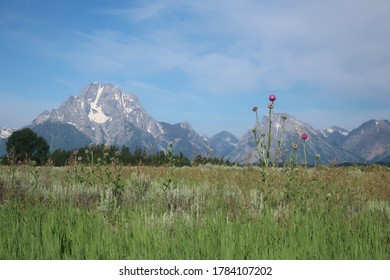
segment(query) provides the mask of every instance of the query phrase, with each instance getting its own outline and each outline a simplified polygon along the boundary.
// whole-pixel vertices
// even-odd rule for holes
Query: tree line
[[[71,160],[75,160],[81,163],[95,164],[109,162],[113,160],[121,164],[134,166],[138,165],[157,166],[169,165],[178,167],[187,166],[194,166],[207,164],[220,165],[231,165],[231,163],[220,158],[205,157],[200,155],[196,156],[192,161],[181,152],[178,154],[172,154],[172,144],[168,148],[168,152],[161,151],[154,154],[149,153],[146,149],[140,147],[132,151],[127,147],[108,146],[103,144],[95,145],[94,144],[76,149],[70,150],[66,150],[58,149],[50,153],[50,147],[44,138],[39,136],[29,128],[16,131],[9,137],[6,145],[7,155],[1,158],[1,162],[8,165],[30,163],[37,165],[44,165],[49,164],[53,166],[66,166]]]

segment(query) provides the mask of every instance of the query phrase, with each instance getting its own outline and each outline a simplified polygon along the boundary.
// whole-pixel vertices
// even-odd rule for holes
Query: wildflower
[[[83,160],[82,159],[82,157],[80,156],[76,159],[79,161]]]
[[[276,100],[276,96],[272,94],[269,96],[269,100],[272,102],[274,102]]]
[[[316,158],[317,159],[318,159],[322,156],[318,153],[317,152],[315,156]]]
[[[318,193],[320,193],[320,189],[316,189],[316,193],[320,194]]]
[[[17,163],[18,166],[21,166],[22,165],[22,161],[20,160],[18,160]]]
[[[252,108],[253,113],[254,112],[257,112],[258,108],[258,106],[257,108],[256,106]]]
[[[87,148],[85,151],[86,156],[87,155],[89,154],[89,150]]]
[[[270,103],[268,106],[269,109],[273,109],[274,106],[273,103]]]
[[[304,141],[308,139],[308,134],[304,133],[301,135],[301,139],[305,140]]]
[[[296,143],[292,143],[291,145],[294,150],[297,149],[298,145]]]
[[[76,149],[75,148],[72,152],[72,153],[75,157],[78,153],[78,150]]]

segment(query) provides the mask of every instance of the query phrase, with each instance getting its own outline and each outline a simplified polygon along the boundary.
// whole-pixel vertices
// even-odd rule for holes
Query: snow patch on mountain
[[[349,132],[349,131],[343,128],[336,126],[332,126],[332,127],[325,129],[327,130],[322,131],[322,134],[326,137],[327,137],[334,133],[338,133],[343,136],[348,136]]]
[[[6,139],[7,138],[12,134],[14,130],[13,129],[1,128],[0,131],[0,138]]]
[[[100,104],[98,107],[98,103],[101,95],[104,89],[104,86],[99,85],[99,88],[97,93],[96,98],[93,102],[90,102],[90,110],[88,114],[88,118],[92,121],[97,123],[100,124],[104,123],[110,120],[111,120],[111,118],[105,115],[102,110],[102,106]]]

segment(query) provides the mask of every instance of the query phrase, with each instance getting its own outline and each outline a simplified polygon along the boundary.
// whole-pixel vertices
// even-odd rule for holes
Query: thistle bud
[[[297,149],[298,145],[296,143],[292,143],[291,145],[293,149]]]

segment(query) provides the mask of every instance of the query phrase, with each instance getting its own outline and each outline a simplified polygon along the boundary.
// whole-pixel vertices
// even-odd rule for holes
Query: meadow
[[[209,165],[175,168],[171,166],[156,167],[119,165],[115,159],[105,163],[83,164],[74,159],[65,167],[58,168],[50,166],[36,167],[27,164],[0,166],[0,259],[46,259],[106,260],[113,259],[180,259],[184,260],[215,259],[274,259],[325,260],[365,259],[372,260],[390,259],[390,168],[378,165],[342,167],[322,166],[307,168],[300,166],[274,167],[238,166],[217,166]]]

